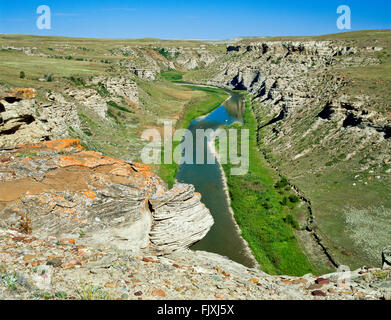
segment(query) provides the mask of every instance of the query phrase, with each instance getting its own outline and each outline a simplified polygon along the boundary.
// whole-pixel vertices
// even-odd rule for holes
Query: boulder
[[[201,201],[201,194],[195,193],[194,186],[185,184],[176,184],[172,189],[160,195],[156,194],[151,197],[150,202],[152,206],[152,212],[154,220],[154,224],[150,234],[152,243],[166,252],[170,252],[175,251],[181,248],[186,248],[203,238],[214,224],[213,219],[209,211]]]
[[[203,238],[214,223],[209,211],[200,201],[201,195],[194,193],[194,186],[178,185],[168,191],[166,184],[145,165],[137,163],[132,163],[104,156],[100,153],[84,150],[77,139],[41,142],[15,146],[0,151],[0,226],[28,234],[40,239],[56,239],[61,242],[82,244],[111,246],[119,249],[132,250],[149,247],[157,251],[170,252],[188,247]]]

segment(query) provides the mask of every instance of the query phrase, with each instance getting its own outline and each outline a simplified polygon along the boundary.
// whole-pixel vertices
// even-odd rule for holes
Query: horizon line
[[[82,39],[105,40],[145,40],[176,41],[186,41],[209,42],[218,41],[222,42],[227,41],[231,41],[237,39],[265,38],[279,38],[283,37],[288,38],[300,37],[301,38],[312,37],[316,37],[329,35],[344,34],[366,31],[386,31],[391,30],[391,28],[388,29],[365,29],[349,31],[330,33],[311,35],[285,35],[269,36],[265,35],[241,36],[236,36],[231,38],[221,39],[203,39],[169,38],[143,37],[144,38],[119,38],[115,37],[111,38],[103,37],[92,37],[55,35],[40,35],[28,34],[8,33],[4,33],[0,32],[0,35],[23,36],[40,37],[53,37],[76,39]]]

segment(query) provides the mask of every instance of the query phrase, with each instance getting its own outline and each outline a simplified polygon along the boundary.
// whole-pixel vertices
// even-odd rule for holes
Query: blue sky
[[[260,0],[223,0],[173,1],[169,0],[131,1],[114,0],[110,1],[88,0],[25,0],[21,2],[0,0],[0,33],[46,35],[56,35],[78,37],[117,38],[133,38],[152,37],[170,39],[225,39],[241,36],[313,35],[342,32],[335,26],[338,15],[336,11],[339,5],[348,5],[351,9],[352,31],[367,29],[391,29],[391,0],[315,0],[311,1],[275,0],[264,1]],[[47,5],[51,8],[52,20],[51,30],[39,30],[36,26],[37,15],[36,10],[39,5]]]

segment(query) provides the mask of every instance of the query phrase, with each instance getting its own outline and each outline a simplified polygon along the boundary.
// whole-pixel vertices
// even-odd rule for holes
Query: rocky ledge
[[[195,194],[193,186],[181,184],[175,186],[172,190],[168,190],[165,183],[146,166],[138,163],[130,163],[101,155],[100,153],[84,150],[78,140],[58,140],[20,145],[0,151],[0,224],[5,228],[14,230],[42,239],[75,239],[86,245],[103,245],[108,244],[119,249],[134,250],[145,248],[157,250],[162,254],[186,248],[203,238],[213,224],[213,219],[208,209],[202,204],[200,194]]]

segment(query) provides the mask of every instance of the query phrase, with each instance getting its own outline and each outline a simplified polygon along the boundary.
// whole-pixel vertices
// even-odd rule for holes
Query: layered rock
[[[107,110],[108,108],[106,100],[94,89],[86,89],[70,88],[65,90],[65,94],[80,104],[96,114],[100,117],[104,119],[106,118]]]
[[[195,195],[192,187],[185,185],[179,185],[169,192],[163,181],[152,172],[148,166],[136,163],[129,163],[90,151],[85,151],[80,145],[78,140],[60,140],[33,144],[21,145],[1,151],[0,156],[0,222],[3,227],[32,235],[41,239],[77,239],[84,244],[95,245],[108,245],[127,250],[153,247],[160,251],[170,252],[187,247],[203,238],[213,224],[213,220],[208,210],[201,204],[199,195]],[[171,230],[161,233],[166,226]]]
[[[357,267],[363,263],[378,264],[378,256],[388,239],[373,233],[363,236],[363,224],[353,218],[359,216],[354,212],[365,206],[379,213],[379,217],[367,219],[375,230],[384,225],[381,215],[385,208],[389,208],[391,202],[383,194],[389,194],[391,152],[389,103],[379,88],[376,95],[371,93],[372,88],[359,88],[359,77],[366,79],[365,72],[369,72],[367,81],[376,75],[370,73],[382,62],[377,52],[382,51],[380,47],[358,47],[357,42],[339,41],[284,41],[242,42],[227,46],[226,54],[201,71],[185,75],[185,80],[249,91],[253,110],[258,122],[260,146],[272,165],[281,175],[288,178],[302,198],[307,200],[309,207],[307,218],[302,218],[301,224],[309,230],[315,229],[325,247],[329,249],[334,260],[339,264],[345,264]],[[373,79],[373,86],[386,89],[389,83],[380,76],[378,80]],[[352,67],[373,67],[363,69],[360,77],[353,76]],[[334,234],[336,226],[345,228],[339,240]],[[355,221],[353,227],[347,221],[351,218]],[[304,245],[310,241],[302,240]],[[360,199],[359,205],[355,199]]]
[[[8,146],[20,143],[35,142],[57,138],[62,138],[68,135],[68,125],[71,123],[76,129],[81,124],[78,117],[76,108],[71,104],[66,102],[64,98],[60,95],[48,94],[46,102],[42,102],[35,99],[37,94],[36,89],[21,88],[19,89],[13,89],[0,94],[0,147]]]
[[[202,196],[194,191],[194,185],[176,184],[171,190],[161,195],[155,195],[150,198],[150,202],[153,210],[154,224],[150,233],[152,243],[162,250],[169,252],[175,251],[179,248],[185,248],[205,237],[207,233],[213,224],[213,219],[208,210],[200,201]]]
[[[92,84],[97,85],[101,84],[113,95],[122,97],[134,104],[138,104],[139,100],[138,92],[138,88],[136,83],[128,78],[124,77],[102,77],[98,76],[93,78],[91,82]]]

